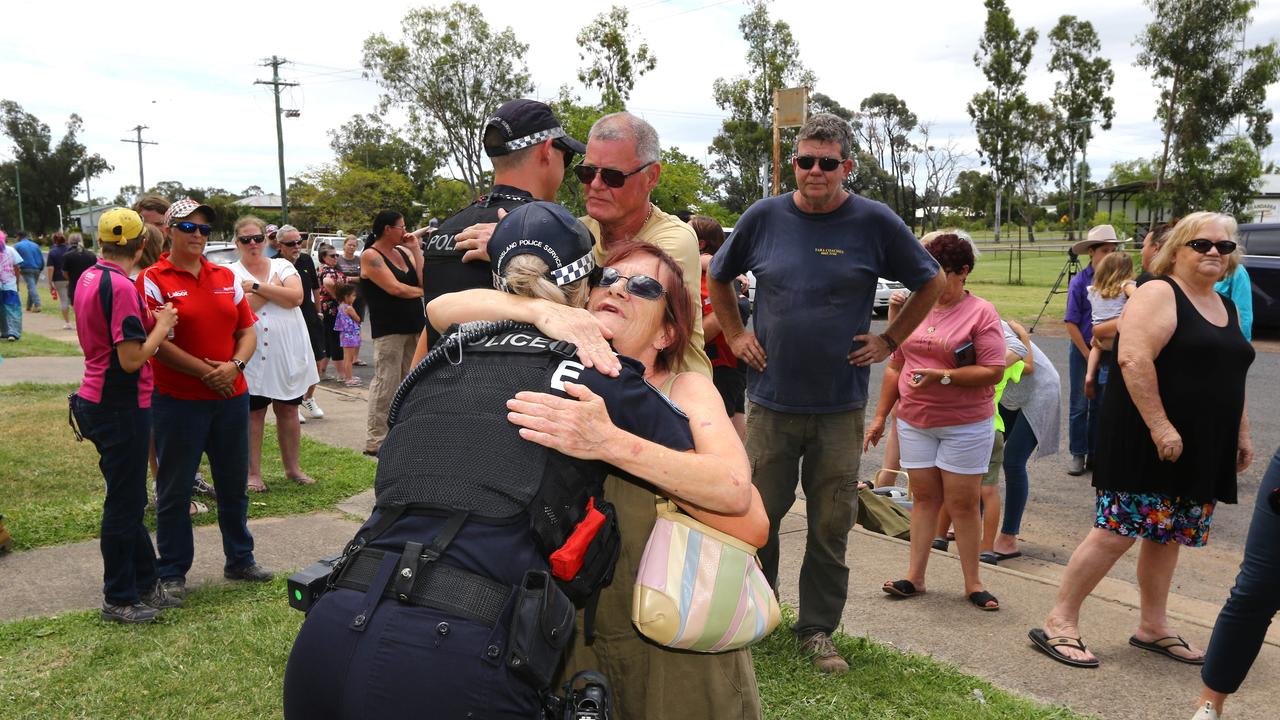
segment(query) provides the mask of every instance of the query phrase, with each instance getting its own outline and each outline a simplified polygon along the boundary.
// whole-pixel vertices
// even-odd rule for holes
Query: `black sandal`
[[[983,590],[968,594],[968,600],[975,606],[984,611],[998,611],[1000,607],[998,599],[988,591]],[[987,604],[991,602],[996,602],[995,607]]]
[[[917,590],[913,583],[905,579],[886,582],[882,587],[883,591],[891,595],[902,598],[908,598],[923,594],[924,590]]]
[[[947,551],[949,546],[949,542],[945,537],[934,538],[931,544],[932,549],[943,551]]]
[[[1095,668],[1099,667],[1098,659],[1088,660],[1078,660],[1059,653],[1056,648],[1060,646],[1073,648],[1087,653],[1087,649],[1079,637],[1064,636],[1048,637],[1042,628],[1035,628],[1029,631],[1028,636],[1036,648],[1053,659],[1068,666],[1082,668]]]

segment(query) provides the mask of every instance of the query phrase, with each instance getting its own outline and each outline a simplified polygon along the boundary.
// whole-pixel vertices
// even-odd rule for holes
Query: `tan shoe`
[[[812,662],[821,672],[832,674],[839,674],[849,671],[849,664],[839,653],[829,635],[823,632],[816,632],[801,640],[801,649],[812,656]]]

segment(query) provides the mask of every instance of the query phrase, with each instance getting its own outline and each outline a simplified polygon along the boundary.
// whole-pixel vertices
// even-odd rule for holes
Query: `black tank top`
[[[1165,276],[1153,280],[1167,282],[1173,289],[1178,323],[1170,340],[1154,360],[1160,398],[1168,418],[1182,437],[1184,449],[1177,462],[1160,461],[1148,427],[1131,399],[1134,394],[1155,392],[1155,388],[1129,388],[1117,363],[1122,337],[1117,335],[1101,411],[1093,484],[1098,489],[1128,492],[1157,493],[1202,503],[1213,501],[1236,503],[1236,455],[1238,434],[1245,398],[1245,380],[1256,353],[1239,328],[1235,304],[1227,298],[1220,298],[1227,311],[1227,324],[1220,328],[1204,318],[1176,282]]]
[[[404,298],[393,296],[372,280],[367,280],[361,283],[361,289],[370,314],[371,333],[373,338],[396,334],[410,334],[417,335],[424,328],[424,313],[422,298]],[[380,255],[395,279],[403,284],[415,287],[420,285],[419,278],[409,257],[401,247],[395,249],[406,266],[406,270],[400,270],[380,251],[375,248],[371,248]]]

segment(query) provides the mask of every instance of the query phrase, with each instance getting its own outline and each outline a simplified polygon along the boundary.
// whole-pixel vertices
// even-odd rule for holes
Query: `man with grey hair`
[[[710,298],[725,337],[736,355],[747,363],[749,408],[746,446],[756,484],[770,518],[770,538],[759,554],[769,582],[776,587],[778,572],[778,527],[795,500],[798,483],[807,497],[808,539],[799,578],[800,614],[793,630],[819,670],[836,673],[849,669],[830,639],[840,620],[846,599],[849,573],[845,560],[847,537],[856,516],[857,483],[870,365],[882,361],[908,337],[930,309],[946,284],[938,265],[897,215],[883,204],[851,194],[843,186],[853,167],[847,123],[832,114],[817,114],[801,128],[792,162],[797,191],[758,201],[742,215],[732,233],[712,260],[707,279]],[[868,334],[878,276],[899,280],[914,292],[883,334]],[[748,270],[756,276],[754,332],[743,329],[731,281]]]
[[[597,265],[603,265],[611,250],[630,241],[641,241],[658,246],[681,265],[693,306],[694,327],[683,361],[683,369],[711,376],[710,361],[705,353],[698,279],[701,275],[697,238],[691,227],[650,203],[650,195],[661,175],[660,146],[657,132],[648,122],[626,111],[603,116],[591,128],[583,162],[574,167],[575,174],[584,187],[584,198],[588,217],[582,219],[597,240],[593,252]]]

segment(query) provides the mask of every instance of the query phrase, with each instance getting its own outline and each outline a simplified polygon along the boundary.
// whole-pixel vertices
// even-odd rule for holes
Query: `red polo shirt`
[[[235,347],[235,331],[254,326],[256,318],[238,281],[229,269],[209,262],[201,256],[201,268],[198,277],[173,265],[169,260],[169,253],[164,253],[157,262],[142,272],[136,282],[151,311],[171,301],[179,314],[179,321],[170,340],[179,348],[199,359],[226,361],[232,357]],[[220,395],[206,386],[199,378],[170,367],[157,361],[154,365],[155,385],[159,392],[174,398],[185,400],[221,400]],[[242,375],[235,380],[236,396],[247,391],[247,385]]]

